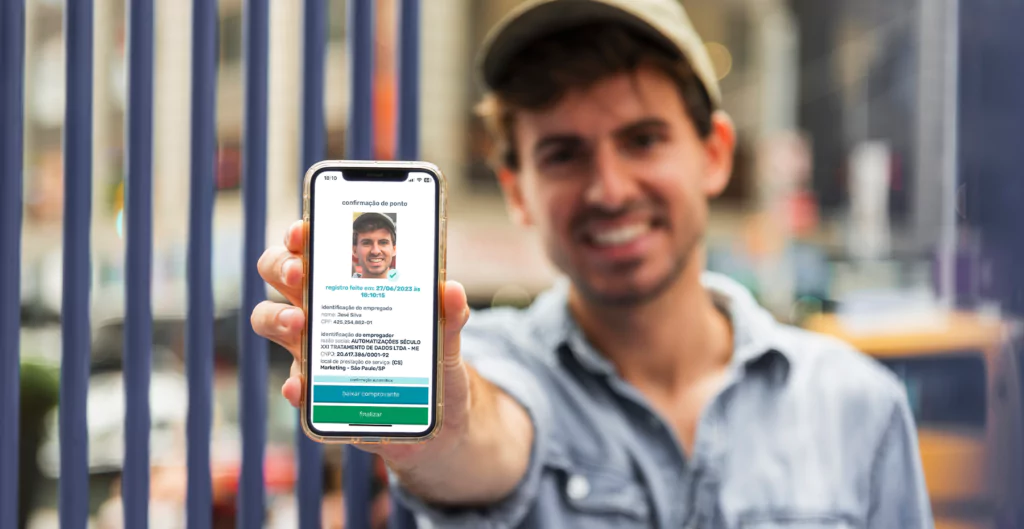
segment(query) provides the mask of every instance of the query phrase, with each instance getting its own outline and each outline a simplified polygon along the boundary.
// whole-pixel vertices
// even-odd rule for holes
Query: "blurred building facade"
[[[705,40],[719,73],[726,108],[740,129],[734,180],[716,206],[711,231],[712,263],[738,276],[781,316],[803,295],[828,303],[863,289],[918,288],[947,302],[952,289],[983,303],[982,287],[964,287],[945,263],[981,260],[977,234],[956,217],[958,158],[949,154],[957,149],[957,63],[947,59],[957,46],[955,1],[893,0],[688,0],[683,2]],[[464,282],[479,305],[495,297],[524,303],[555,276],[531,234],[509,225],[494,178],[483,157],[487,141],[470,109],[482,94],[470,66],[488,27],[522,0],[449,0],[422,3],[422,157],[440,165],[451,181],[450,275]],[[56,311],[60,302],[61,128],[63,117],[62,3],[50,0],[29,0],[27,57],[25,299]],[[190,171],[189,151],[191,3],[157,0],[155,143],[155,302],[179,312],[185,299],[184,270]],[[116,314],[122,297],[123,125],[125,105],[124,4],[105,0],[96,1],[93,232],[96,305]],[[241,0],[222,0],[217,95],[218,159],[214,249],[217,304],[230,307],[238,302],[241,264],[243,109],[243,5]],[[270,96],[268,158],[268,244],[298,215],[302,25],[301,3],[273,2],[271,6]],[[343,158],[347,109],[346,1],[330,0],[325,103],[329,158]],[[396,1],[381,0],[377,4],[376,142],[381,159],[394,155]]]

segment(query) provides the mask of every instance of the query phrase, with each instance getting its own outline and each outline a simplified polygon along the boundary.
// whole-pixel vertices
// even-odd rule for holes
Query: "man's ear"
[[[730,117],[722,111],[716,111],[712,116],[712,128],[710,136],[704,141],[708,164],[705,173],[704,187],[705,195],[710,198],[716,197],[724,191],[728,184],[732,175],[736,142],[736,133],[734,125]]]
[[[531,226],[533,222],[528,210],[525,206],[520,179],[518,174],[514,171],[503,165],[497,172],[497,177],[502,190],[509,213],[513,221],[521,226]]]

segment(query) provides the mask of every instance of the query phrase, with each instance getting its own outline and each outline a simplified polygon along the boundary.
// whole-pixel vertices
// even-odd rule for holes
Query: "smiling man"
[[[353,245],[352,249],[357,265],[363,272],[353,273],[353,277],[358,277],[370,279],[387,279],[396,251],[396,227],[392,219],[386,215],[378,213],[363,213],[353,221]]]
[[[439,528],[833,528],[924,529],[932,526],[911,413],[899,379],[872,360],[838,341],[777,323],[738,283],[704,270],[709,201],[725,189],[732,169],[736,131],[721,107],[717,81],[701,40],[676,0],[537,0],[525,3],[494,28],[483,47],[480,66],[489,94],[479,108],[497,140],[496,165],[513,220],[539,234],[547,255],[566,277],[523,310],[496,309],[469,316],[464,290],[454,281],[445,286],[445,425],[436,438],[416,446],[369,446],[389,464],[397,497]],[[302,224],[297,222],[287,234],[285,246],[267,250],[259,266],[264,278],[297,304],[302,301]],[[284,345],[298,358],[304,315],[290,306],[266,302],[251,315],[255,331]],[[303,382],[297,362],[281,393],[297,407]]]

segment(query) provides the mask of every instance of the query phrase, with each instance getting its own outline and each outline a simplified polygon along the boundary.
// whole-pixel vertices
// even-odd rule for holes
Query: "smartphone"
[[[302,368],[306,383],[301,409],[303,430],[312,440],[325,443],[406,443],[427,441],[440,430],[443,414],[442,343],[446,242],[446,179],[436,166],[427,162],[345,161],[323,161],[308,169],[304,184],[305,264],[304,307],[307,322],[303,339]]]

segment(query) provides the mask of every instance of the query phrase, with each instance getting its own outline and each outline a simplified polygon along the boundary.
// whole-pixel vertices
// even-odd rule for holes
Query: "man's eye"
[[[649,149],[658,143],[663,140],[660,135],[653,133],[641,133],[633,136],[629,139],[628,144],[629,147],[635,149]]]
[[[546,164],[560,164],[572,161],[576,155],[576,151],[573,149],[560,149],[553,151],[543,158]]]

